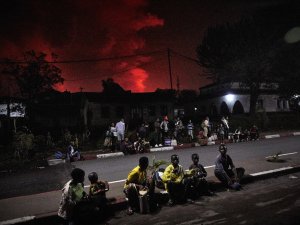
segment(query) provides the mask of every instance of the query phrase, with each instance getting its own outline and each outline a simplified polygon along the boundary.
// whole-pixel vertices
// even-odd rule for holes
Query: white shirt
[[[125,131],[125,123],[121,121],[120,121],[116,124],[116,128],[117,132],[122,133],[126,132]]]
[[[222,119],[223,124],[224,122],[225,128],[229,129],[228,121],[224,118],[225,119]]]

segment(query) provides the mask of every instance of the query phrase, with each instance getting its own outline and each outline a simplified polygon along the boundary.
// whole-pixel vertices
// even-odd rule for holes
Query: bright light
[[[234,101],[235,97],[235,95],[231,94],[227,94],[225,97],[226,101],[229,103]]]
[[[285,34],[284,39],[286,42],[292,44],[290,43],[295,43],[299,41],[300,41],[300,27],[295,27],[291,29]]]
[[[197,107],[195,107],[194,110],[197,111]]]

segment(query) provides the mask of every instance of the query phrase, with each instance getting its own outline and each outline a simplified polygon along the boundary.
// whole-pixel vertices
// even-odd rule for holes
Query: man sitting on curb
[[[244,174],[245,170],[244,168],[235,168],[235,167],[231,158],[227,153],[227,148],[225,144],[220,144],[219,149],[220,154],[217,158],[215,164],[215,168],[214,172],[216,177],[220,180],[225,188],[229,188],[237,190],[239,190],[241,187],[239,183],[241,178]]]
[[[197,153],[193,153],[191,158],[192,158],[193,163],[190,165],[186,180],[186,185],[188,188],[188,194],[190,198],[194,199],[202,195],[212,196],[213,194],[214,193],[209,190],[209,185],[206,179],[205,178],[207,177],[207,173],[205,169],[202,164],[199,163],[199,156]]]
[[[149,163],[149,161],[147,157],[141,157],[139,160],[139,165],[137,166],[129,173],[124,186],[124,192],[126,196],[128,199],[128,206],[127,213],[128,215],[132,215],[139,207],[139,199],[138,199],[140,190],[141,191],[148,191],[149,195],[151,196],[153,191],[154,193],[154,188],[150,187],[150,182],[147,181],[147,173],[146,171],[148,167]]]
[[[184,176],[184,172],[183,168],[179,163],[179,159],[178,155],[175,154],[171,156],[171,163],[165,170],[162,176],[162,179],[164,183],[166,189],[169,195],[169,200],[168,204],[169,206],[173,206],[176,202],[184,202],[185,200],[185,187],[183,182]]]

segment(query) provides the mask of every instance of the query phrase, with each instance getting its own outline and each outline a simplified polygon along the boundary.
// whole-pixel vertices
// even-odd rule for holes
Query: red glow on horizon
[[[62,92],[67,91],[67,90],[64,84],[59,84],[55,85],[54,89],[60,92]]]
[[[136,69],[132,69],[126,73],[120,76],[116,79],[116,82],[120,84],[125,90],[130,90],[133,92],[145,92],[146,90],[146,82],[149,76],[147,72],[141,68],[134,68]]]

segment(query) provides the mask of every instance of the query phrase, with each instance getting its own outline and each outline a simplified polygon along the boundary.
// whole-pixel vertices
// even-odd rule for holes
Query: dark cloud
[[[268,7],[283,1],[257,0],[230,0],[226,1],[220,0],[1,0],[0,5],[0,58],[20,58],[22,52],[32,49],[45,52],[49,54],[53,52],[57,54],[60,60],[69,59],[93,59],[135,54],[143,52],[165,49],[169,47],[181,53],[195,58],[195,48],[200,44],[203,34],[208,26],[237,20],[242,16],[261,8]],[[157,88],[169,88],[169,76],[167,56],[165,51],[163,54],[94,63],[59,64],[63,71],[63,76],[67,80],[60,90],[78,91],[81,86],[86,91],[99,91],[101,87],[101,80],[112,77],[124,87],[136,91],[153,91]],[[174,78],[173,83],[176,87],[176,77],[179,78],[181,88],[190,88],[197,89],[208,82],[199,75],[201,71],[198,65],[189,61],[172,57],[172,66]]]
[[[86,1],[80,0],[67,0],[61,1],[56,0],[46,1],[30,0],[24,1],[13,0],[11,1],[1,1],[1,18],[0,41],[5,44],[0,47],[0,57],[19,57],[23,51],[32,49],[49,53],[53,52],[59,55],[60,59],[82,59],[86,58],[90,59],[111,56],[127,55],[134,54],[144,49],[145,45],[145,38],[138,33],[145,29],[161,26],[163,26],[164,21],[146,10],[148,3],[146,0],[93,0]],[[95,80],[84,80],[80,85],[93,90],[100,89],[100,80],[119,72],[115,69],[125,64],[128,70],[125,74],[118,73],[117,80],[122,83],[129,79],[131,84],[126,86],[136,91],[144,91],[145,87],[143,83],[148,76],[147,72],[139,68],[140,61],[136,60],[133,64],[128,61],[117,61],[103,63],[62,65],[64,76],[67,80],[82,79],[95,75],[99,76],[97,87],[95,85]],[[75,91],[74,86],[79,87],[79,82],[65,83],[64,87]],[[138,68],[131,69],[133,65]]]

